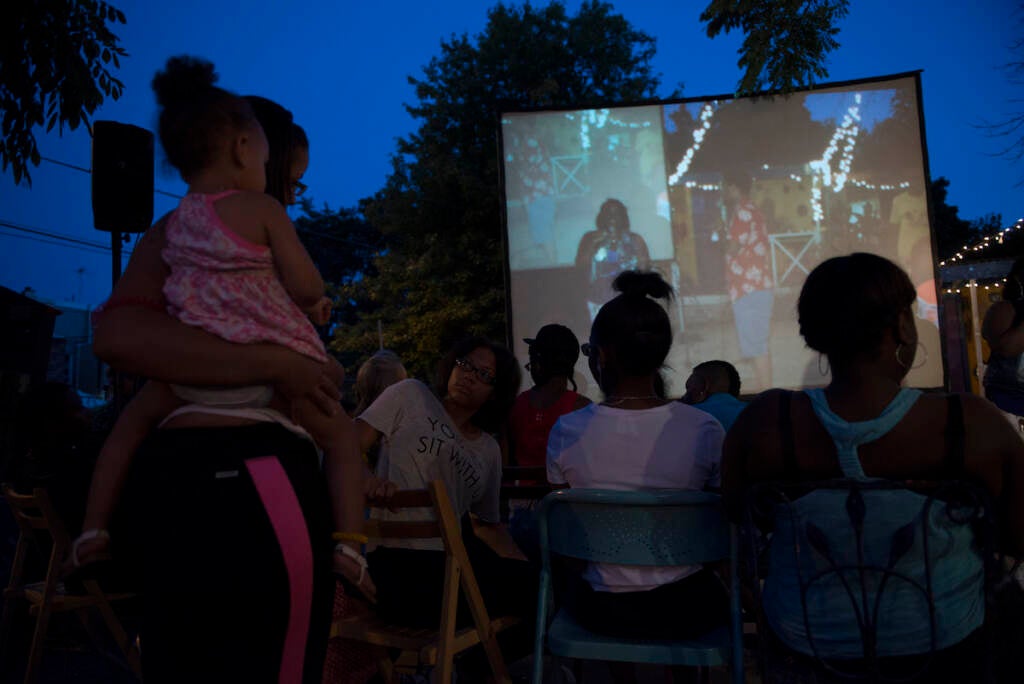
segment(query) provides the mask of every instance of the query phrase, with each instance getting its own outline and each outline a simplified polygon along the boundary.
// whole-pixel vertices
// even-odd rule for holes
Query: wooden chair
[[[397,492],[387,507],[393,509],[416,508],[433,508],[437,520],[410,522],[367,520],[366,533],[371,540],[390,539],[442,539],[446,558],[443,587],[441,618],[438,629],[416,629],[386,623],[375,616],[342,617],[332,625],[331,638],[338,637],[372,645],[376,648],[379,672],[386,683],[397,683],[398,679],[388,649],[397,649],[412,657],[419,665],[435,665],[438,676],[435,681],[446,683],[452,680],[454,655],[482,643],[496,682],[511,682],[496,637],[500,631],[520,622],[516,617],[490,618],[487,611],[461,536],[460,526],[442,481],[432,481],[425,490],[409,490]],[[473,626],[456,630],[456,617],[460,587],[472,612]],[[424,587],[424,591],[433,591],[434,587]]]
[[[69,552],[71,541],[45,490],[36,488],[31,495],[18,493],[6,484],[1,487],[3,495],[11,509],[20,529],[8,587],[4,590],[3,621],[0,625],[0,651],[5,646],[15,598],[23,598],[28,601],[31,615],[37,617],[24,678],[26,684],[33,682],[41,658],[50,617],[53,613],[74,611],[92,636],[87,609],[96,608],[135,674],[141,679],[141,668],[138,653],[110,605],[110,601],[131,598],[132,594],[105,594],[94,580],[82,580],[86,594],[69,594],[59,580],[61,563]],[[23,583],[23,571],[28,548],[38,531],[47,532],[52,542],[45,578],[42,582]]]
[[[510,501],[527,501],[538,502],[555,489],[547,481],[546,467],[518,466],[505,466],[502,471],[502,479],[500,491],[500,514],[502,520],[507,521],[510,513]]]

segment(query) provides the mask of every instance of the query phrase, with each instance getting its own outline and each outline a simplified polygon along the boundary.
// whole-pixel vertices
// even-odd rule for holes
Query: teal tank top
[[[826,572],[833,567],[807,539],[807,523],[811,521],[826,534],[832,558],[841,566],[857,564],[856,537],[845,508],[848,491],[820,489],[778,508],[770,551],[770,572],[763,589],[763,607],[769,625],[786,646],[801,653],[836,659],[854,659],[865,657],[856,611],[861,610],[860,579],[856,570]],[[927,508],[928,497],[908,490],[861,490],[866,508],[863,537],[865,565],[887,568],[894,532],[913,521],[914,537],[909,549],[892,569],[927,588],[923,535],[927,528],[935,618],[936,651],[958,643],[981,625],[984,615],[983,561],[973,547],[973,534],[968,524],[951,520],[946,503],[936,500]],[[877,598],[877,655],[881,657],[926,653],[932,649],[928,596],[907,581],[890,575],[879,598],[882,573],[867,573],[866,580],[872,613]],[[815,413],[835,443],[840,468],[846,478],[868,482],[857,453],[858,446],[879,439],[898,424],[918,399],[921,391],[903,388],[876,419],[849,423],[830,410],[823,389],[806,390]],[[809,585],[805,599],[801,598],[801,576],[805,583],[820,573],[825,573]],[[812,649],[803,611],[804,599],[806,606]]]

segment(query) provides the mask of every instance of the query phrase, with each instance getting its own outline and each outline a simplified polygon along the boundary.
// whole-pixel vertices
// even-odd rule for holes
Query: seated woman
[[[859,253],[823,261],[806,279],[798,304],[800,331],[809,347],[827,356],[833,380],[828,387],[796,393],[774,390],[761,395],[743,411],[725,441],[724,494],[734,512],[739,510],[749,486],[762,482],[807,482],[846,477],[858,480],[927,481],[969,480],[979,483],[999,502],[1004,542],[1013,550],[1024,548],[1024,445],[990,403],[973,395],[947,396],[900,387],[915,358],[917,338],[911,306],[917,295],[908,277],[897,265],[877,255]],[[778,518],[770,552],[770,571],[763,590],[763,612],[773,635],[791,655],[816,653],[828,660],[859,660],[865,656],[854,607],[837,574],[821,580],[807,597],[801,597],[800,577],[807,578],[808,564],[823,563],[801,522],[810,519],[824,531],[835,554],[854,547],[843,492],[823,490],[800,497],[791,506],[798,519]],[[926,681],[949,675],[951,681],[972,681],[982,667],[953,646],[969,649],[984,618],[982,560],[974,549],[970,528],[952,521],[940,501],[925,524],[932,545],[929,558],[938,653]],[[899,581],[882,595],[876,654],[883,658],[929,653],[932,633],[927,597]],[[865,555],[884,567],[889,561],[895,531],[921,512],[925,496],[901,489],[866,492]],[[927,580],[919,523],[913,544],[896,564],[896,569],[924,584]],[[797,560],[793,551],[798,545],[808,551]]]
[[[628,271],[617,276],[612,287],[621,294],[602,306],[594,321],[589,343],[582,346],[592,372],[606,399],[561,417],[552,430],[548,444],[547,471],[551,484],[619,490],[701,489],[719,486],[719,465],[725,431],[714,417],[691,406],[658,396],[655,381],[670,349],[673,337],[669,317],[656,299],[669,299],[674,291],[658,274]],[[692,638],[726,623],[728,612],[726,588],[710,570],[691,566],[645,568],[601,563],[587,566],[572,610],[579,621],[591,631],[641,638]],[[617,678],[628,679],[629,675],[617,672]]]
[[[523,339],[529,345],[529,361],[527,368],[535,385],[520,394],[513,405],[508,432],[509,459],[515,466],[544,468],[547,443],[551,428],[560,416],[591,404],[588,398],[578,393],[573,371],[580,352],[579,341],[569,328],[558,324],[549,324],[541,327],[535,338]]]
[[[498,525],[501,460],[498,442],[490,435],[506,418],[520,380],[518,365],[509,350],[480,338],[471,338],[456,345],[441,362],[436,395],[419,380],[407,379],[390,386],[355,420],[363,452],[380,441],[380,453],[376,474],[401,489],[421,489],[437,478],[444,482],[456,515],[465,520],[470,511],[485,525]],[[436,627],[440,619],[441,591],[445,562],[441,540],[396,540],[369,553],[367,558],[377,589],[377,613],[386,620],[417,627]],[[518,614],[533,607],[536,581],[520,582],[517,573],[529,574],[527,563],[501,557],[471,534],[464,534],[467,550],[488,609],[496,614]],[[417,510],[394,512],[377,510],[374,514],[388,520],[429,520],[431,513]],[[460,616],[468,617],[468,611],[460,609]]]

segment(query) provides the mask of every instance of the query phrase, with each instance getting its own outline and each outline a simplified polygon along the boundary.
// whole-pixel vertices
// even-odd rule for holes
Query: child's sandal
[[[99,561],[110,560],[110,553],[105,547],[92,552],[84,562],[80,555],[80,547],[82,543],[97,539],[105,541],[109,546],[110,536],[107,530],[103,529],[91,529],[83,532],[72,543],[70,554],[72,565],[75,569],[80,568],[84,565],[88,565]]]

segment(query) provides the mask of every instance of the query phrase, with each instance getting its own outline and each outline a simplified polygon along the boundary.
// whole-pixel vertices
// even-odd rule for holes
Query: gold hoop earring
[[[822,377],[829,375],[830,371],[830,366],[826,357],[820,352],[817,363],[819,373]],[[822,362],[823,358],[825,361],[825,369],[822,368]]]
[[[911,367],[911,370],[915,370],[920,368],[927,364],[929,357],[928,350],[922,342],[918,341],[916,344],[921,353],[915,355],[915,361],[920,357],[920,363],[917,363]]]
[[[928,357],[928,352],[926,347],[919,341],[916,342],[916,347],[920,347],[923,352],[921,363],[914,365],[909,365],[901,358],[900,353],[904,346],[901,342],[898,346],[895,351],[895,358],[898,364],[907,371],[914,370],[922,367],[927,363]],[[915,353],[915,359],[918,357]]]

